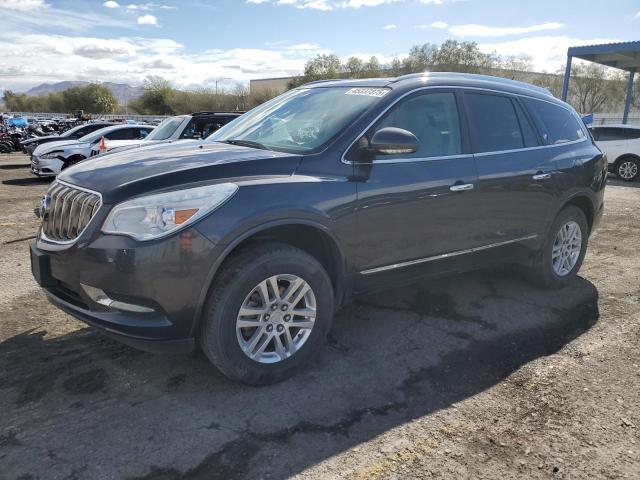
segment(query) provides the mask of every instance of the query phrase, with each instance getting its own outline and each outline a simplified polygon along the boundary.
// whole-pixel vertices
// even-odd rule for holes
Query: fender
[[[305,218],[295,217],[287,217],[265,222],[251,228],[245,230],[239,235],[234,236],[233,240],[226,244],[222,243],[224,246],[223,250],[213,264],[206,278],[205,282],[198,298],[198,304],[194,316],[191,334],[195,335],[207,298],[213,280],[221,265],[240,243],[254,235],[273,227],[288,225],[303,225],[317,228],[330,237],[336,246],[338,250],[340,258],[339,265],[341,266],[338,278],[343,279],[347,270],[347,266],[345,262],[346,257],[344,253],[344,249],[339,240],[333,235],[328,227],[320,222]]]

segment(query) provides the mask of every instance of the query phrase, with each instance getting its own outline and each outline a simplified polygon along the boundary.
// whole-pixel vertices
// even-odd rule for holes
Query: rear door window
[[[465,102],[469,110],[473,135],[474,151],[478,153],[521,149],[526,146],[517,114],[512,99],[506,96],[478,93],[465,93]],[[528,136],[532,135],[529,125]]]
[[[138,134],[138,129],[132,128],[123,128],[110,133],[106,135],[106,138],[110,140],[129,140],[136,139]]]
[[[529,98],[523,98],[524,102],[528,110],[537,121],[541,130],[541,134],[544,141],[547,145],[555,145],[580,140],[585,137],[585,133],[579,119],[568,109],[550,102]]]

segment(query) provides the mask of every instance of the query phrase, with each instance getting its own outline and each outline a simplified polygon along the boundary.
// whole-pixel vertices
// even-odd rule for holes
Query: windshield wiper
[[[266,150],[271,150],[271,149],[260,143],[255,141],[239,139],[227,139],[229,140],[224,140],[223,143],[226,143],[234,145],[251,147]]]

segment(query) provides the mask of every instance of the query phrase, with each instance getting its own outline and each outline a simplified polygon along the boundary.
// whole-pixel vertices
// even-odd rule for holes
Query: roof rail
[[[319,80],[308,82],[302,85],[312,85],[325,83],[343,80],[345,80],[346,79],[341,79],[335,78],[337,79],[327,79]]]
[[[479,81],[484,81],[498,83],[535,91],[550,96],[554,96],[548,89],[525,82],[495,76],[480,74],[456,72],[431,72],[427,71],[422,73],[409,74],[397,77],[392,79],[392,83],[408,79],[417,78],[425,76],[432,77],[464,77],[470,79],[475,79]]]
[[[245,112],[239,111],[201,111],[199,112],[195,112],[190,115],[195,116],[208,115],[225,114],[241,114]]]

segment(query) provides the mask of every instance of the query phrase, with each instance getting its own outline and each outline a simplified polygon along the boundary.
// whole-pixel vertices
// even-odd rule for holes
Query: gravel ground
[[[386,296],[367,297],[340,313],[325,349],[312,368],[279,385],[257,389],[227,382],[199,353],[187,356],[160,356],[139,352],[104,337],[48,304],[30,275],[27,244],[38,226],[32,212],[49,183],[31,176],[24,154],[0,155],[0,450],[0,479],[167,479],[298,478],[390,479],[425,478],[640,478],[640,255],[640,184],[624,184],[612,179],[606,191],[606,213],[602,225],[593,238],[579,279],[559,292],[536,289],[508,270],[481,272],[390,290]]]

